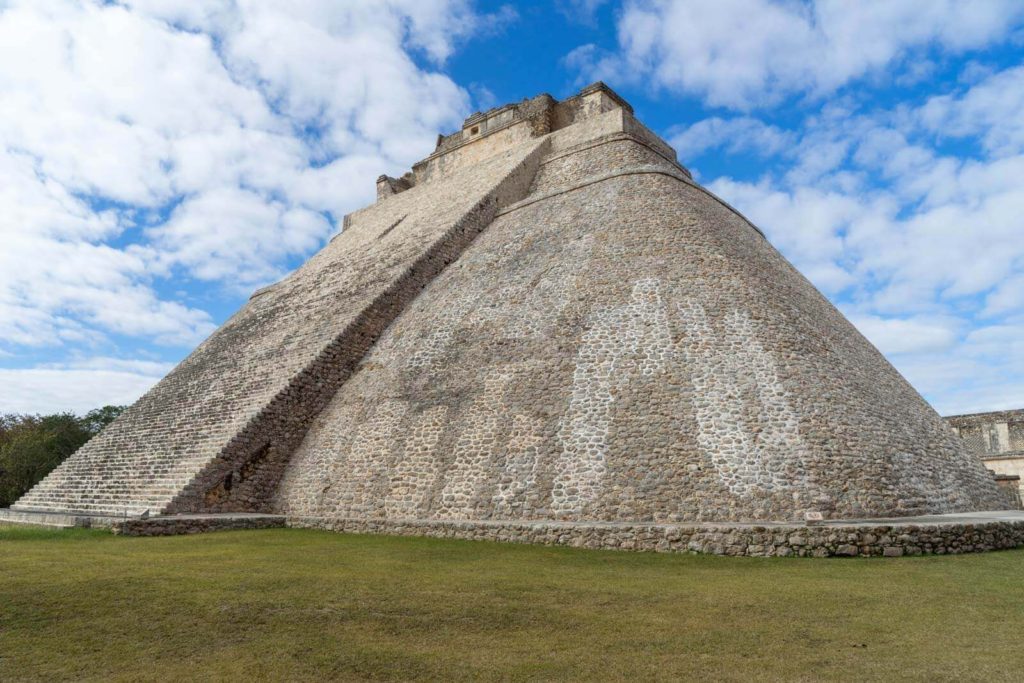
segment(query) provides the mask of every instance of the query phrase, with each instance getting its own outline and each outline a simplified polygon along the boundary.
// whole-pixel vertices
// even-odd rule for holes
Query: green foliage
[[[107,406],[91,411],[82,417],[67,413],[42,416],[36,415],[0,415],[0,507],[6,507],[10,505],[118,416],[124,408],[119,406]]]
[[[112,422],[124,411],[125,406],[119,406],[107,405],[107,406],[89,411],[86,415],[79,420],[82,425],[91,435],[95,435]]]

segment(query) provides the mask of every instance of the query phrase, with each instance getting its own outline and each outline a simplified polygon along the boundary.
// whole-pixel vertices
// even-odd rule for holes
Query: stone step
[[[35,492],[31,497],[26,497],[26,500],[41,498],[88,497],[88,496],[123,495],[134,493],[137,495],[152,498],[159,498],[168,495],[172,496],[180,490],[183,485],[175,487],[168,487],[150,488],[122,486],[116,487],[106,487],[100,488],[96,487],[82,488],[69,486]]]
[[[31,511],[7,509],[0,509],[0,523],[35,526],[40,526],[64,528],[81,527],[111,527],[115,522],[124,522],[124,517],[119,517],[88,514],[78,514],[71,512]]]
[[[73,512],[77,511],[88,512],[100,511],[109,512],[116,515],[130,514],[134,511],[140,513],[146,510],[156,512],[162,509],[167,503],[167,499],[157,500],[148,500],[136,498],[110,498],[101,500],[97,499],[86,500],[80,499],[47,500],[41,501],[18,501],[12,509],[20,511],[38,511]]]
[[[65,492],[54,492],[55,495],[43,496],[46,499],[56,499],[65,498],[86,499],[93,498],[97,499],[114,498],[122,498],[125,496],[130,496],[141,499],[150,499],[154,500],[163,498],[167,495],[161,493],[151,492],[142,489],[120,488],[111,488],[109,489],[97,489],[73,492],[69,491]]]
[[[125,508],[172,509],[175,498],[182,509],[201,507],[206,502],[202,492],[214,488],[238,467],[252,460],[256,443],[273,442],[276,453],[287,454],[297,447],[316,415],[344,383],[387,328],[445,268],[455,261],[502,207],[523,197],[551,141],[538,138],[517,146],[435,184],[433,196],[447,198],[424,206],[413,194],[364,211],[359,218],[364,232],[397,228],[383,248],[375,242],[343,240],[327,250],[328,258],[314,259],[267,292],[255,298],[122,416],[68,459],[15,505],[16,509],[119,511]],[[248,489],[241,489],[225,507],[249,505]],[[272,478],[280,476],[278,468],[265,468],[259,475]],[[259,489],[269,496],[270,482]]]

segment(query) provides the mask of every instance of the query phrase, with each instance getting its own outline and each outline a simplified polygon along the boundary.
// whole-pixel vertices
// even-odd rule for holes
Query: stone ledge
[[[0,509],[0,523],[34,526],[65,528],[110,528],[118,522],[124,521],[125,517],[102,516],[76,512],[62,512],[39,510],[22,510]]]
[[[290,527],[313,528],[346,533],[414,536],[651,552],[676,552],[758,557],[850,557],[936,555],[981,552],[1024,546],[1024,511],[1007,511],[866,520],[832,520],[810,526],[784,522],[746,523],[657,523],[464,520],[386,520],[342,519],[246,513],[190,514],[129,519],[0,510],[0,522],[51,526],[109,528],[116,534],[131,536],[160,536],[194,534],[216,531]]]
[[[705,194],[741,219],[751,228],[763,238],[767,240],[764,233],[729,204],[678,169],[683,168],[677,164],[671,168],[654,165],[646,165],[627,167],[616,171],[592,176],[563,188],[534,195],[509,205],[496,213],[495,218],[500,217],[539,202],[582,189],[588,186],[620,177],[635,175],[660,175],[675,179]],[[627,137],[620,137],[616,139],[631,139]]]
[[[987,453],[979,454],[979,456],[982,461],[1007,459],[1024,458],[1024,450],[1021,450],[1013,450],[995,453]]]
[[[122,521],[112,526],[114,534],[129,536],[160,536],[181,535],[219,531],[276,528],[286,527],[286,517],[279,515],[238,513],[213,514],[175,515]]]
[[[789,523],[742,524],[709,524],[599,523],[438,520],[380,520],[289,517],[286,524],[291,527],[324,529],[337,532],[431,537],[652,552],[679,552],[758,557],[902,556],[932,554],[956,554],[1014,548],[1024,545],[1024,513],[1008,512],[967,515],[942,515],[896,520],[868,520],[832,521],[822,525],[806,526]]]
[[[545,157],[539,165],[543,166],[575,154],[618,142],[625,141],[632,142],[648,149],[662,158],[674,168],[680,170],[684,175],[692,180],[692,173],[675,159],[667,157],[664,153],[639,136],[625,131],[619,131],[596,138],[583,141]]]

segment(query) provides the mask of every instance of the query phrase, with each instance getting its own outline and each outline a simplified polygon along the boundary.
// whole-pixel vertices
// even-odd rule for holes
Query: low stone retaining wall
[[[732,556],[781,557],[877,556],[896,557],[907,555],[971,553],[1013,548],[1024,545],[1024,521],[997,521],[968,524],[956,523],[926,524],[859,524],[810,526],[788,525],[710,525],[486,522],[418,520],[404,521],[313,518],[288,518],[288,526],[321,529],[340,532],[447,538],[637,551],[701,553]]]
[[[183,515],[179,516],[158,517],[147,519],[132,519],[117,523],[112,526],[113,533],[128,536],[164,536],[190,534],[218,531],[252,529],[281,528],[286,526],[285,517],[275,515],[242,515],[238,516],[222,515],[201,516],[197,515]]]
[[[108,528],[128,518],[122,517],[98,516],[85,513],[12,510],[4,508],[0,510],[0,524],[6,524],[64,528]]]

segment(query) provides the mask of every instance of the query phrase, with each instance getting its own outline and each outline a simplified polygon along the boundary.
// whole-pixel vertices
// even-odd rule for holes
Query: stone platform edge
[[[115,534],[129,536],[164,536],[202,533],[214,531],[251,529],[282,528],[286,526],[286,518],[282,515],[251,513],[186,514],[169,516],[142,517],[119,517],[90,515],[86,513],[46,511],[17,511],[0,508],[0,524],[5,524],[43,527],[108,529]]]
[[[31,510],[26,511],[4,508],[0,510],[0,524],[20,525],[42,527],[71,528],[110,528],[118,522],[124,521],[127,517],[100,516],[76,512],[66,512]]]
[[[614,550],[695,553],[734,556],[767,557],[864,557],[879,556],[892,557],[972,553],[1015,548],[1024,545],[1024,518],[1012,521],[996,520],[965,523],[907,524],[896,522],[811,526],[780,524],[761,526],[754,524],[660,524],[525,522],[345,519],[310,517],[288,517],[287,526],[297,528],[311,528],[345,533],[427,537]]]
[[[224,531],[277,528],[285,528],[287,519],[281,515],[241,513],[239,514],[221,513],[208,515],[198,514],[174,515],[155,517],[147,519],[132,519],[119,522],[111,526],[113,533],[126,536],[169,536]]]

